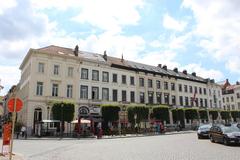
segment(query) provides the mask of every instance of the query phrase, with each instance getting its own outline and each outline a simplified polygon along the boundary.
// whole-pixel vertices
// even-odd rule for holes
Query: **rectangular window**
[[[107,72],[102,72],[102,81],[105,82],[109,82],[109,73]]]
[[[114,102],[117,102],[118,100],[118,92],[115,88],[112,92],[112,98]]]
[[[42,96],[43,94],[43,82],[37,82],[37,84],[36,95]]]
[[[204,107],[207,108],[208,106],[207,99],[204,99],[205,105]]]
[[[82,85],[80,87],[80,98],[83,99],[88,99],[88,86]]]
[[[168,93],[164,93],[164,100],[165,104],[169,104],[169,94]]]
[[[223,100],[223,103],[225,103],[225,98],[221,99]]]
[[[88,69],[84,68],[81,68],[81,79],[88,79]]]
[[[99,88],[97,87],[92,87],[92,100],[99,100]]]
[[[68,77],[73,77],[73,67],[68,67]]]
[[[238,110],[240,110],[240,102],[238,102]]]
[[[102,100],[107,101],[109,100],[109,89],[107,88],[102,88]]]
[[[231,96],[231,102],[235,101],[234,100],[233,96]]]
[[[211,97],[212,93],[211,95],[211,90],[209,88],[209,94]]]
[[[182,107],[183,105],[183,97],[181,96],[179,96],[179,102]]]
[[[135,81],[134,77],[131,76],[130,79],[130,83],[131,85],[135,85]]]
[[[157,79],[156,84],[157,89],[160,89],[161,88],[161,84],[159,80],[158,81]]]
[[[131,98],[130,96],[131,102],[132,103],[136,102],[135,101],[135,93],[136,92],[132,91],[130,93]]]
[[[176,105],[176,99],[175,95],[172,95],[172,105]]]
[[[117,83],[117,74],[113,74],[112,81],[112,82]]]
[[[122,102],[126,102],[127,100],[127,95],[126,90],[122,90]]]
[[[139,85],[140,87],[144,87],[144,78],[139,78]]]
[[[229,102],[229,97],[226,97],[226,101]]]
[[[212,100],[210,100],[210,107],[212,108],[213,107]]]
[[[240,98],[240,93],[237,93],[237,98]]]
[[[206,92],[206,88],[203,88],[204,95],[208,94]]]
[[[149,104],[153,104],[153,92],[148,92],[148,102]]]
[[[194,92],[197,93],[198,93],[197,87],[195,85],[194,89],[195,87]]]
[[[150,79],[148,79],[148,87],[151,88],[152,88],[153,84],[152,86],[152,80]]]
[[[140,92],[140,103],[145,103],[145,97],[144,92]]]
[[[67,98],[72,98],[73,88],[73,86],[71,85],[67,85]]]
[[[127,83],[126,80],[126,75],[122,75],[122,84],[126,84]]]
[[[188,92],[188,86],[186,85],[184,85],[184,92]]]
[[[179,92],[182,92],[182,85],[180,84],[179,83],[178,88]]]
[[[199,94],[202,94],[202,89],[203,88],[199,87]]]
[[[97,70],[92,70],[92,80],[95,81],[99,81],[99,71]]]
[[[171,83],[171,90],[174,91],[175,89],[175,83]]]
[[[204,99],[200,98],[200,107],[203,107],[203,100]]]
[[[54,65],[54,73],[53,71],[54,75],[59,75],[59,65]]]
[[[193,90],[192,86],[189,86],[189,92],[192,93],[193,91]]]
[[[58,95],[58,84],[52,84],[52,96],[53,96],[57,97]]]
[[[157,95],[157,102],[158,104],[162,104],[161,96],[161,92],[157,92],[156,97]]]
[[[189,106],[189,102],[188,97],[185,97],[185,106]]]
[[[196,98],[195,101],[196,106],[199,107],[198,98]]]
[[[38,72],[40,73],[44,73],[44,63],[38,63]]]
[[[168,90],[168,82],[164,82],[164,89],[167,90]]]

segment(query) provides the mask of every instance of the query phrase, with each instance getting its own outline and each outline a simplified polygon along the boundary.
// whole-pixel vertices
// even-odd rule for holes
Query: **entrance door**
[[[39,127],[37,125],[41,124],[39,123],[42,119],[42,109],[40,108],[36,108],[34,111],[34,117],[33,124],[34,122],[33,126],[33,130],[34,134],[38,134],[38,129]]]

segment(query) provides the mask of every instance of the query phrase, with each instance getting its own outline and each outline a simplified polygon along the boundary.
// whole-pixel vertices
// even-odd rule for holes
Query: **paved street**
[[[185,134],[180,134],[166,135],[142,137],[113,139],[103,139],[99,140],[95,139],[73,140],[74,139],[52,140],[16,140],[15,143],[14,152],[22,155],[27,160],[75,160],[79,159],[94,160],[156,160],[160,159],[169,160],[239,160],[240,156],[240,146],[234,146],[230,147],[219,144],[212,143],[208,140],[198,140],[195,133],[189,133]]]

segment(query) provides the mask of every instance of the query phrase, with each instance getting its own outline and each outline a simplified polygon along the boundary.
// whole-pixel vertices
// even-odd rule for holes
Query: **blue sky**
[[[6,93],[11,86],[19,82],[20,76],[19,66],[30,48],[38,48],[53,44],[56,45],[73,48],[77,43],[82,51],[83,50],[101,53],[106,49],[108,55],[119,57],[123,54],[125,59],[131,60],[152,65],[165,64],[171,69],[178,67],[180,71],[186,68],[189,73],[194,72],[205,78],[213,78],[217,81],[223,81],[228,77],[233,84],[240,79],[240,58],[239,47],[240,39],[238,33],[240,33],[240,15],[239,11],[240,3],[238,0],[223,0],[219,1],[215,0],[197,0],[193,1],[189,0],[147,0],[123,0],[119,1],[109,0],[40,0],[10,0],[1,2],[0,9],[0,74],[1,84],[5,88],[0,92],[0,96]]]

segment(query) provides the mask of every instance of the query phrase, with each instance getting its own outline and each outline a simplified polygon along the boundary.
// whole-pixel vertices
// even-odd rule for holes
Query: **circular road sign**
[[[7,104],[9,112],[14,112],[14,102],[15,98],[11,98],[8,102]],[[21,110],[23,105],[23,103],[21,99],[17,98],[16,99],[16,110],[15,111],[17,112]]]

